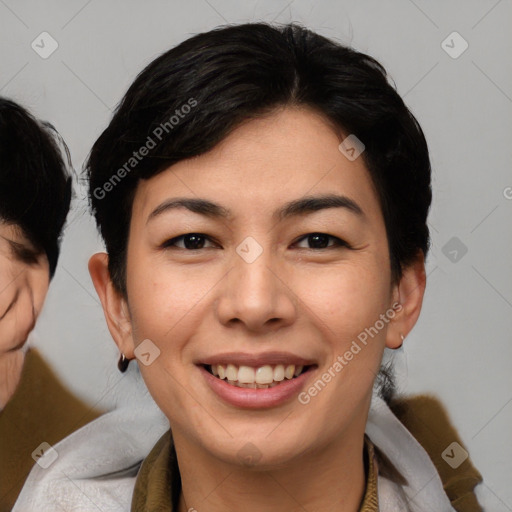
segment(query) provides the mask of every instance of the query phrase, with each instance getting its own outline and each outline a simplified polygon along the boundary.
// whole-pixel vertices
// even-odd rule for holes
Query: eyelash
[[[318,232],[313,232],[302,236],[293,243],[295,244],[311,236],[319,235],[326,237],[335,241],[334,245],[322,248],[305,248],[308,250],[317,251],[321,251],[329,249],[339,248],[343,247],[351,250],[351,246],[345,241],[335,236],[324,233]],[[188,249],[184,247],[176,247],[175,244],[177,241],[186,237],[192,235],[204,238],[212,241],[212,239],[206,235],[201,233],[186,233],[186,234],[175,237],[164,242],[161,246],[162,249],[176,248],[184,250],[191,252],[195,252],[207,248],[193,249]]]
[[[31,265],[37,264],[39,260],[38,259],[38,254],[31,250],[24,247],[15,247],[14,250],[18,260],[24,263]]]

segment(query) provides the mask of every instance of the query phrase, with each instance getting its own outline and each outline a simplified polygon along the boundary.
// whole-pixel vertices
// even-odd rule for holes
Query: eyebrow
[[[284,204],[281,208],[274,212],[273,217],[281,221],[287,218],[308,214],[325,209],[336,208],[343,208],[356,215],[363,218],[366,217],[361,207],[353,200],[347,196],[334,194],[327,194],[318,196],[307,196]],[[152,211],[148,218],[146,223],[165,212],[175,209],[183,208],[195,213],[211,218],[217,218],[228,219],[232,217],[232,212],[228,209],[220,205],[208,200],[200,198],[188,198],[184,197],[170,199],[165,201]]]
[[[33,262],[37,261],[37,257],[43,252],[37,250],[29,240],[25,241],[19,242],[7,237],[0,235],[0,237],[6,241],[11,249],[11,253],[17,261],[26,262]]]

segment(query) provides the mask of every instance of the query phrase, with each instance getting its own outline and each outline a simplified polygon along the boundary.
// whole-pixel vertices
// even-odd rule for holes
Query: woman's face
[[[380,365],[399,290],[392,285],[386,231],[378,199],[362,157],[350,161],[338,148],[341,141],[324,119],[311,110],[285,109],[266,118],[247,122],[206,155],[179,162],[157,176],[139,183],[134,199],[127,254],[127,300],[134,345],[123,350],[133,357],[134,346],[145,382],[158,405],[169,419],[176,442],[189,444],[227,462],[248,460],[277,465],[311,450],[326,449],[351,431],[364,431],[374,381]],[[211,202],[218,206],[203,206],[194,210],[169,204],[178,198]],[[317,208],[305,198],[340,197]],[[246,388],[226,379],[245,381]],[[303,366],[307,371],[289,380]],[[260,386],[251,383],[259,375]]]
[[[0,408],[4,407],[14,392],[19,381],[24,361],[24,346],[29,334],[34,327],[38,315],[43,305],[49,285],[49,263],[45,254],[38,254],[32,243],[25,237],[22,230],[15,225],[5,223],[0,221]]]

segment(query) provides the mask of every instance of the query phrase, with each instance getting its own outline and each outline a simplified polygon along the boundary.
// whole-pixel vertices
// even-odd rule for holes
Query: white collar
[[[408,482],[407,486],[396,485],[380,475],[378,481],[379,507],[381,512],[455,512],[445,491],[439,475],[429,456],[425,450],[394,414],[384,400],[378,396],[376,389],[374,389],[371,405],[365,431],[374,445],[380,449]]]

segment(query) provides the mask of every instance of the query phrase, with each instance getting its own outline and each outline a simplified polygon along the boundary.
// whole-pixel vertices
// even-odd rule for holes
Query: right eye
[[[161,245],[162,249],[172,248],[185,249],[193,251],[204,249],[204,240],[211,240],[209,237],[201,233],[186,233],[188,234],[181,235],[168,240]],[[176,244],[181,240],[183,240],[184,247],[180,247]]]

